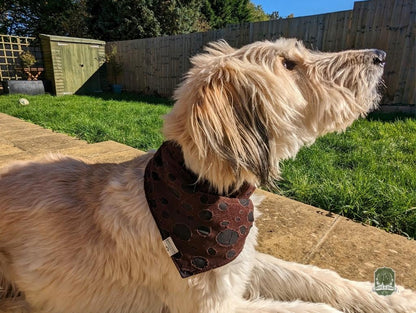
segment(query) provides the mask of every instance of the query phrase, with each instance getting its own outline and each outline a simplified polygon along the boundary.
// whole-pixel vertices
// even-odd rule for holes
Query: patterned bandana
[[[165,247],[183,278],[198,274],[224,265],[235,259],[243,249],[245,240],[253,224],[253,204],[249,198],[256,188],[246,182],[237,192],[227,197],[212,193],[208,182],[196,183],[198,177],[185,167],[181,147],[174,142],[166,141],[157,151],[146,167],[144,185],[147,202],[161,234]]]

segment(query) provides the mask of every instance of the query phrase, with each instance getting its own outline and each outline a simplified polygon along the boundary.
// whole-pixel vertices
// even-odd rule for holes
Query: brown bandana
[[[193,173],[185,168],[181,147],[172,141],[166,141],[158,150],[148,164],[145,171],[145,181],[144,185],[147,202],[161,234],[165,246],[180,274],[184,278],[222,266],[234,260],[242,250],[247,236],[254,221],[253,210],[253,204],[249,198],[256,188],[246,182],[240,190],[228,197],[221,196],[211,192],[208,182],[196,183],[198,177]]]

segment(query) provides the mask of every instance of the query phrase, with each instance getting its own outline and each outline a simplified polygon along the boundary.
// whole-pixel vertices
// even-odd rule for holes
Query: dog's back
[[[51,156],[45,159],[35,162],[20,162],[3,169],[0,173],[0,241],[7,241],[4,237],[8,233],[2,234],[7,224],[7,230],[11,227],[26,229],[26,223],[33,223],[38,215],[49,214],[52,219],[58,215],[65,215],[69,218],[75,214],[86,214],[93,211],[103,187],[107,182],[110,174],[116,167],[111,164],[88,164],[72,158],[59,156]]]
[[[13,164],[0,172],[0,312],[32,312],[24,300],[25,295],[31,306],[47,308],[51,299],[59,302],[60,312],[84,311],[90,305],[96,309],[117,306],[115,298],[124,299],[136,294],[133,287],[126,282],[126,277],[131,276],[133,259],[143,257],[139,252],[145,252],[149,262],[153,262],[148,249],[140,249],[139,245],[135,246],[138,241],[149,242],[148,237],[145,241],[141,236],[149,236],[152,232],[148,231],[150,215],[143,214],[143,206],[142,171],[148,159],[148,154],[131,161],[120,164],[90,164],[68,157],[54,156],[35,162],[21,162]],[[135,264],[146,264],[145,259]],[[128,302],[141,301],[139,297]],[[136,275],[140,275],[140,269],[136,269]],[[19,289],[24,291],[24,294],[19,293]],[[155,249],[160,248],[156,243]]]
[[[106,165],[89,165],[81,161],[69,158],[59,157],[51,157],[37,162],[20,162],[3,169],[0,176],[0,298],[9,298],[7,303],[5,299],[1,300],[0,311],[10,309],[11,304],[16,309],[19,303],[24,308],[23,297],[14,298],[19,294],[15,287],[26,283],[19,281],[26,275],[33,277],[34,273],[33,268],[53,271],[53,265],[60,258],[66,258],[69,264],[75,255],[66,255],[67,249],[58,249],[64,245],[72,246],[71,253],[79,250],[85,243],[71,241],[72,236],[64,235],[73,232],[79,232],[78,238],[86,238],[86,232],[93,227],[92,218],[97,201],[88,201],[92,196],[99,200],[100,186],[92,183],[97,177],[101,177],[100,182],[104,183],[109,172],[114,167]],[[50,249],[52,244],[54,249],[59,250],[61,255],[51,255],[45,252]],[[42,288],[44,285],[39,276],[36,280],[40,283],[31,288]],[[26,272],[23,276],[22,271]]]

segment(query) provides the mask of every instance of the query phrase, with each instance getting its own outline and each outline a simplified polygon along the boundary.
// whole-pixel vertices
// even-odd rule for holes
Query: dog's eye
[[[295,68],[296,64],[295,62],[287,59],[283,59],[282,64],[283,62],[283,65],[286,69],[291,71],[292,70]]]

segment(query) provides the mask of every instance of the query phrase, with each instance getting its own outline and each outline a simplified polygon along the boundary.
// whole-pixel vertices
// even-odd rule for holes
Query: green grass
[[[344,134],[330,134],[318,139],[313,146],[301,149],[295,160],[288,160],[282,163],[282,180],[278,184],[281,193],[286,196],[345,216],[364,223],[380,227],[388,231],[401,234],[416,239],[416,119],[408,118],[383,121],[386,116],[372,116],[368,119],[356,121]]]
[[[364,120],[356,121],[345,133],[327,135],[321,138],[312,146],[301,149],[295,160],[287,160],[282,163],[282,180],[278,184],[279,193],[289,197],[345,216],[361,222],[412,238],[416,238],[416,117],[378,114]],[[161,117],[171,109],[172,102],[163,99],[126,94],[119,96],[105,94],[98,97],[80,96],[53,97],[49,96],[25,96],[30,102],[30,106],[22,106],[18,104],[19,95],[0,96],[0,111],[32,122],[57,131],[66,133],[91,142],[114,140],[142,150],[155,149],[162,143],[163,138],[160,132],[162,121]]]
[[[163,137],[161,133],[162,121],[161,117],[171,110],[172,103],[167,100],[153,97],[139,96],[132,94],[115,95],[109,94],[103,94],[97,97],[87,96],[67,96],[55,97],[47,95],[37,96],[23,96],[31,102],[29,106],[22,106],[18,103],[19,95],[6,95],[0,96],[0,111],[56,131],[68,134],[90,142],[99,142],[109,140],[113,140],[145,151],[156,148],[162,143]]]

